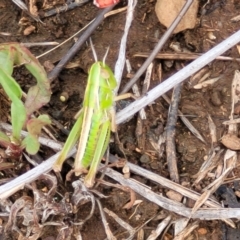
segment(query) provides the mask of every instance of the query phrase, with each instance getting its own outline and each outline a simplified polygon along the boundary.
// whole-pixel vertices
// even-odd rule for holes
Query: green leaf
[[[11,54],[10,52],[5,50],[6,49],[1,47],[3,46],[0,46],[0,64],[1,68],[5,70],[7,74],[12,75],[13,69],[13,62],[11,58]]]
[[[37,81],[37,85],[30,88],[25,103],[28,119],[32,113],[50,101],[51,94],[50,83],[48,80],[47,75],[44,69],[34,55],[32,55],[30,51],[25,47],[18,43],[6,43],[4,44],[0,44],[0,68],[4,70],[6,74],[10,76],[12,73],[14,63],[19,65],[24,64],[30,73],[35,77]]]
[[[0,83],[8,96],[12,102],[11,107],[11,118],[13,129],[13,137],[18,141],[20,141],[20,134],[22,129],[26,123],[26,120],[30,118],[31,114],[38,109],[49,102],[51,96],[50,83],[47,78],[47,75],[44,69],[35,57],[30,52],[27,48],[18,43],[7,43],[3,44],[0,44]],[[38,84],[29,89],[25,103],[25,107],[21,99],[22,97],[22,92],[21,88],[14,78],[12,78],[13,66],[13,65],[17,64],[19,65],[24,64],[25,66],[36,79]]]
[[[37,84],[29,89],[25,103],[25,105],[27,112],[27,116],[30,116],[32,113],[48,103],[50,101],[51,93],[50,83],[47,77],[47,75],[44,69],[34,55],[32,55],[30,51],[28,49],[21,45],[17,44],[15,44],[16,49],[17,49],[16,53],[15,60],[17,64],[24,64],[25,66],[32,75],[36,78]]]
[[[0,131],[0,145],[1,145],[6,148],[11,144],[11,141],[9,137],[4,133]]]
[[[35,155],[38,151],[40,147],[40,143],[38,142],[38,138],[35,137],[29,134],[22,142],[22,146],[25,147],[27,152],[32,155]]]
[[[13,129],[13,137],[19,140],[20,140],[20,134],[26,120],[26,111],[23,103],[21,100],[22,92],[20,87],[16,81],[9,75],[5,72],[5,70],[0,67],[0,83],[2,86],[4,90],[12,102],[11,105],[11,118]]]

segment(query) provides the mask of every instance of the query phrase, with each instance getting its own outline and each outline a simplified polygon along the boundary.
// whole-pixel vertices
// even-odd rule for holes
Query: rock
[[[183,197],[181,194],[172,190],[169,190],[166,194],[169,199],[174,200],[178,202],[181,202]]]
[[[172,23],[179,13],[182,8],[186,2],[185,0],[157,0],[156,6],[155,7],[155,11],[158,18],[161,24],[162,24],[168,28]],[[177,33],[187,29],[193,29],[195,26],[197,17],[198,5],[198,0],[194,0],[194,1],[176,28],[175,27],[174,33]]]
[[[214,106],[221,106],[222,105],[222,101],[221,96],[219,91],[214,91],[211,96],[211,101]]]
[[[198,231],[199,234],[202,235],[206,235],[207,233],[207,229],[205,228],[199,228]]]
[[[140,162],[143,163],[149,163],[150,161],[150,157],[148,155],[144,154],[140,157]]]
[[[232,150],[240,150],[240,138],[239,138],[235,135],[229,134],[227,134],[223,136],[221,140],[222,144],[228,148]]]

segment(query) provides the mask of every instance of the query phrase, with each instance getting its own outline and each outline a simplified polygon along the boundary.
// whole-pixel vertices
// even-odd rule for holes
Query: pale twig
[[[197,211],[191,216],[191,209],[186,207],[182,204],[169,199],[158,194],[143,186],[143,185],[132,179],[125,179],[123,175],[113,170],[108,168],[105,174],[121,183],[122,185],[130,187],[134,191],[142,196],[167,210],[171,211],[186,217],[198,218],[208,220],[230,218],[240,218],[240,208],[228,209],[221,208],[221,206],[212,202],[211,206],[214,206],[218,208],[213,208],[201,209]],[[28,183],[30,183],[35,180],[41,175],[50,171],[54,162],[55,162],[59,155],[58,153],[48,159],[44,162],[40,164],[36,167],[30,170],[24,174],[16,178],[10,182],[0,186],[0,200],[4,200],[16,192],[21,189]],[[67,157],[69,157],[76,153],[76,149],[72,149],[69,153]],[[148,179],[151,179],[149,175],[153,175],[152,172],[147,171],[147,175],[146,175]],[[164,178],[163,185],[168,181],[173,184],[170,180]],[[146,171],[145,169],[136,166],[142,171]],[[207,206],[210,202],[208,199],[205,203]],[[191,192],[187,188],[185,192]],[[158,175],[155,174],[157,180]],[[100,165],[101,167],[105,165]]]
[[[102,221],[104,226],[105,232],[107,236],[107,239],[110,240],[115,240],[117,239],[112,233],[109,227],[109,225],[106,219],[106,217],[101,204],[99,200],[96,197],[96,201],[98,205],[100,212]]]
[[[136,232],[137,231],[126,222],[119,217],[113,212],[109,210],[106,208],[104,208],[104,211],[110,216],[117,222],[125,229],[128,231],[130,236],[126,239],[132,239],[134,235]]]
[[[133,19],[133,15],[135,6],[136,6],[137,0],[129,0],[128,3],[128,7],[127,11],[125,27],[123,36],[122,37],[119,50],[119,55],[116,63],[115,66],[114,74],[118,84],[114,91],[116,96],[118,91],[122,77],[123,70],[125,63],[126,46],[128,33]]]
[[[191,214],[191,208],[186,208],[183,204],[174,201],[156,193],[152,191],[145,187],[137,181],[132,179],[125,179],[123,175],[113,170],[108,168],[106,174],[107,175],[117,181],[123,185],[128,186],[136,192],[150,201],[165,209],[176,213],[186,217],[209,220],[212,219],[237,218],[240,218],[240,209],[238,208],[233,209],[215,208],[200,209],[192,215]]]
[[[178,60],[194,60],[203,55],[204,54],[198,53],[169,53],[165,52],[163,53],[159,53],[154,57],[157,59],[161,59]],[[236,58],[224,56],[218,56],[217,55],[216,60],[229,61],[235,61],[240,62],[240,58]],[[137,53],[134,55],[132,56],[137,57],[143,57],[147,58],[149,55],[149,53],[141,52],[143,53]]]
[[[223,122],[223,124],[226,124],[227,125],[240,123],[240,118],[235,119],[229,120]]]
[[[176,85],[182,82],[189,77],[214,60],[218,56],[219,56],[232,47],[237,44],[240,40],[240,30],[235,33],[222,42],[194,61],[163,82],[147,93],[140,99],[136,100],[124,109],[117,113],[116,121],[118,125],[119,124],[127,120],[131,116],[133,115],[141,109],[146,106],[171,89]]]
[[[20,0],[12,0],[15,4],[25,12],[36,21],[39,22],[43,23],[38,16],[35,16],[31,14],[27,7],[25,3]]]
[[[57,42],[36,42],[32,43],[21,43],[21,45],[25,45],[24,46],[29,48],[31,47],[40,46],[46,46],[59,45],[59,43]]]
[[[148,240],[154,240],[158,238],[158,237],[168,225],[170,223],[171,219],[171,215],[168,216],[159,223],[156,229],[157,230],[152,231],[151,235],[146,239]]]
[[[148,58],[137,72],[133,78],[128,82],[124,88],[121,93],[126,93],[139,78],[142,75],[149,65],[154,59],[157,54],[162,48],[163,46],[171,35],[174,30],[193,2],[193,0],[188,0],[184,5],[180,12],[176,18],[159,41],[158,43]]]
[[[106,18],[113,15],[126,11],[128,8],[126,5],[125,7],[119,8],[111,11],[105,14],[104,17]]]
[[[185,125],[192,133],[194,135],[200,140],[204,143],[206,143],[206,142],[202,136],[199,132],[191,123],[184,115],[180,110],[178,110],[178,114],[182,121]],[[162,96],[165,101],[169,104],[170,104],[170,100],[166,94],[163,94]]]
[[[143,177],[161,185],[161,186],[175,191],[191,199],[196,200],[199,198],[200,194],[177,183],[175,183],[170,180],[152,172],[142,168],[134,164],[127,162],[129,163],[127,163],[130,169],[133,173]],[[212,199],[208,199],[205,204],[209,207],[212,208],[219,208],[222,206],[221,205]]]
[[[217,168],[218,165],[221,159],[223,151],[223,149],[219,150],[220,149],[211,149],[210,153],[208,154],[208,158],[202,165],[200,169],[197,174],[194,175],[194,179],[195,177],[196,179],[193,184],[193,185],[197,185],[203,178],[215,168]]]
[[[58,153],[43,163],[38,166],[38,167],[31,170],[21,176],[10,182],[0,187],[0,198],[4,198],[8,197],[12,194],[17,191],[26,184],[36,179],[42,174],[51,170],[52,165],[57,157]],[[153,173],[133,164],[128,163],[130,170],[137,174],[160,184],[164,187],[180,192],[181,194],[194,200],[196,200],[199,198],[199,194],[180,185],[158,175]],[[217,208],[221,207],[219,204],[209,199],[204,203],[210,207],[217,207]],[[11,131],[8,124],[2,123],[1,127],[8,131]],[[42,142],[42,138],[40,138],[41,143],[47,143],[51,142],[53,143],[55,142],[47,139]],[[72,156],[76,151],[75,147],[68,156]],[[27,136],[27,132],[22,132],[23,136]],[[61,144],[57,144],[57,148],[61,148]]]
[[[176,146],[175,140],[176,130],[176,126],[178,114],[178,107],[180,99],[181,88],[181,84],[179,84],[175,86],[173,91],[172,96],[171,104],[169,108],[168,118],[166,128],[166,150],[167,158],[168,168],[170,175],[171,180],[175,182],[179,183],[179,177],[177,165]]]
[[[83,31],[90,25],[94,22],[95,19],[94,19],[91,21],[85,26],[70,37],[62,42],[62,43],[59,44],[55,47],[51,49],[46,52],[45,52],[35,58],[40,58],[50,53],[66,43],[72,39],[76,36],[78,35]]]
[[[188,226],[176,236],[175,237],[173,240],[182,240],[187,239],[188,235],[194,231],[199,225],[199,221],[195,221]]]
[[[78,35],[83,31],[89,27],[95,20],[95,18],[92,20],[86,25],[81,29],[74,34],[72,36],[65,40],[57,46],[38,56],[36,57],[39,58],[40,58],[50,53],[66,43]],[[120,12],[123,11],[125,11],[125,8],[120,9],[121,11],[118,11],[114,10],[109,12],[104,15],[104,19],[105,18],[112,15]]]
[[[141,96],[139,89],[137,85],[138,84],[134,84],[132,87],[132,90],[135,97],[138,98]],[[132,69],[130,61],[127,58],[126,60],[126,69],[128,74],[131,74],[132,73]],[[139,112],[139,114],[142,120],[145,119],[146,119],[146,113],[144,109],[141,109]],[[152,71],[152,66],[151,69]],[[147,73],[146,76],[147,78]],[[147,91],[146,89],[146,91],[145,94]],[[150,82],[150,79],[149,80]]]

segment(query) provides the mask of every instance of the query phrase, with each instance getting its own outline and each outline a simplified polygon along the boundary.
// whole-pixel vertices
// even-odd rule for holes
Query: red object
[[[99,8],[105,8],[110,6],[119,2],[121,0],[94,0],[93,4],[94,2],[94,6],[95,5]]]

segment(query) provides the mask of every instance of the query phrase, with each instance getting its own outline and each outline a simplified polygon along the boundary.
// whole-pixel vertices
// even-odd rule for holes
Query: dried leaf
[[[37,153],[39,149],[40,145],[38,138],[41,132],[42,127],[46,125],[51,124],[51,122],[48,116],[46,115],[40,115],[39,117],[34,119],[30,119],[27,123],[27,129],[29,134],[27,136],[23,141],[22,144],[23,147],[26,147],[26,150],[28,153],[33,155]]]
[[[210,79],[198,84],[193,87],[195,89],[201,89],[205,87],[207,87],[214,84],[216,82],[224,76],[222,75],[221,75],[218,77]]]
[[[208,122],[210,131],[211,141],[212,139],[212,144],[213,144],[217,143],[217,139],[216,126],[212,119],[210,115],[208,115]]]
[[[199,198],[196,202],[193,208],[192,209],[191,215],[192,214],[194,214],[205,202],[209,197],[211,193],[211,192],[212,191],[208,190],[204,192]]]
[[[31,34],[36,28],[35,26],[31,25],[29,26],[28,27],[24,29],[23,34],[23,35],[27,36]]]

